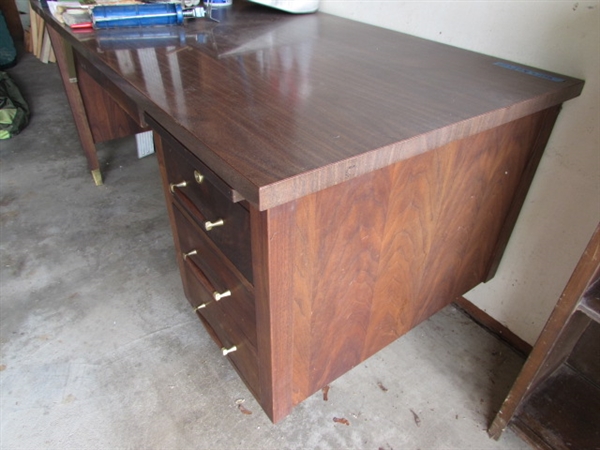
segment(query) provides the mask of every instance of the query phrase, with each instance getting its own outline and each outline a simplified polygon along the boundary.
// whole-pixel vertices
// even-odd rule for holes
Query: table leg
[[[103,181],[97,156],[95,144],[87,117],[84,105],[78,85],[78,81],[76,73],[72,48],[52,27],[47,27],[48,31],[55,53],[58,66],[80,139],[88,163],[88,167],[92,174],[93,179],[96,185],[102,185]]]

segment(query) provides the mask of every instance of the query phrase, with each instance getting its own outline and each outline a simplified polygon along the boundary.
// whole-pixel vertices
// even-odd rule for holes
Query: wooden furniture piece
[[[178,27],[101,31],[76,35],[52,20],[46,10],[36,5],[53,29],[53,40],[73,51],[78,83],[66,83],[76,117],[86,111],[89,124],[82,130],[94,129],[99,110],[89,115],[88,89],[106,96],[106,104],[121,108],[139,126],[152,126],[185,294],[197,314],[274,423],[285,417],[297,404],[402,335],[495,272],[562,103],[580,94],[584,82],[324,14],[293,16],[237,0],[231,9],[220,10],[220,23],[200,19]]]
[[[3,14],[10,34],[14,41],[23,41],[24,37],[24,32],[20,17],[20,13],[16,5],[15,0],[3,0],[0,4],[0,10]]]
[[[38,1],[32,0],[30,4],[46,21],[47,29],[60,73],[89,169],[96,185],[101,185],[103,182],[95,144],[147,131],[147,126],[143,117],[143,110],[116,86],[112,82],[119,83],[101,75],[98,69],[81,56],[77,57],[72,47],[74,41],[61,36],[62,29],[52,17],[47,9],[41,9]],[[85,40],[87,33],[79,34],[80,40]]]
[[[508,425],[537,449],[600,449],[600,305],[600,224],[588,245],[540,336],[489,430],[489,435],[497,439]]]

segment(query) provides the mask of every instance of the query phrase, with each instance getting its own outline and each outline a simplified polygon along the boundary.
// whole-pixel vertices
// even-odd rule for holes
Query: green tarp
[[[30,111],[28,105],[22,96],[18,88],[6,72],[0,72],[0,139],[7,139],[19,133],[27,124],[29,120]]]

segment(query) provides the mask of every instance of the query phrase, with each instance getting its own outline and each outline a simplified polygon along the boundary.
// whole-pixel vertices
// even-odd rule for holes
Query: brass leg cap
[[[99,168],[91,171],[92,176],[96,186],[104,185],[103,184],[102,175]]]

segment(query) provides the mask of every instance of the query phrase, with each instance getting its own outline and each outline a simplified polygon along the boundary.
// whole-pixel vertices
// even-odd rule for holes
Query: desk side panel
[[[289,414],[295,402],[292,401],[292,373],[293,365],[291,349],[297,341],[292,332],[294,308],[293,299],[292,273],[294,269],[292,257],[289,252],[294,250],[290,244],[292,240],[295,205],[291,203],[270,210],[260,212],[254,206],[250,208],[251,217],[252,251],[254,274],[259,372],[260,394],[259,402],[274,424]]]
[[[292,354],[291,367],[280,367],[273,381],[275,387],[279,379],[292,386],[292,404],[298,403],[387,345],[485,279],[498,241],[545,117],[542,112],[448,145],[295,201],[286,207],[285,222],[279,222],[279,237],[286,236],[288,243],[279,243],[270,248],[270,257],[284,254],[288,269],[264,283],[273,286],[275,281],[285,286],[280,295],[274,289],[270,294],[270,310],[274,311],[284,305],[292,314],[290,326],[278,327],[276,315],[270,317],[270,342],[287,344],[274,351],[287,361]],[[279,361],[277,354],[271,354],[271,361]],[[264,238],[272,240],[273,232]]]

